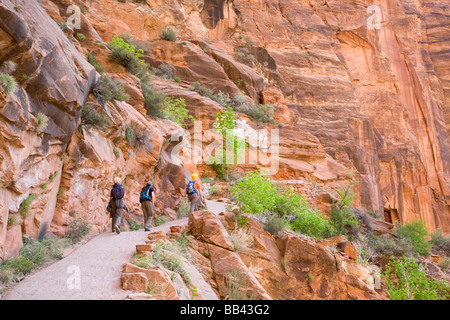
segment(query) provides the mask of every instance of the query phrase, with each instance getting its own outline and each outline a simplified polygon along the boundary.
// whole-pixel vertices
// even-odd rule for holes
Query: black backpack
[[[111,193],[111,197],[115,199],[116,200],[122,199],[124,197],[125,193],[125,191],[122,185],[117,183],[113,186]]]

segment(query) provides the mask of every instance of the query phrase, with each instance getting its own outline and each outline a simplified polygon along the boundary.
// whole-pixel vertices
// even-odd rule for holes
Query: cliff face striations
[[[354,205],[383,214],[388,222],[424,220],[430,231],[440,227],[444,233],[450,233],[450,2],[434,1],[385,0],[377,2],[353,0],[310,1],[278,0],[175,0],[171,1],[155,0],[122,3],[115,0],[81,0],[41,1],[5,0],[0,3],[0,63],[13,62],[17,66],[11,74],[19,84],[15,94],[0,94],[0,256],[14,255],[21,248],[22,235],[36,236],[44,227],[61,236],[75,217],[86,217],[96,232],[102,232],[107,220],[105,209],[113,176],[121,176],[127,187],[127,202],[137,215],[140,211],[137,196],[145,181],[154,179],[160,193],[159,214],[178,206],[185,180],[186,167],[171,157],[172,146],[169,137],[181,127],[172,122],[147,116],[140,81],[111,58],[106,45],[115,35],[130,34],[137,46],[144,49],[146,63],[155,69],[165,62],[181,80],[151,78],[152,86],[176,98],[183,98],[190,113],[208,129],[224,106],[193,91],[190,86],[195,81],[232,96],[242,93],[255,104],[272,104],[275,108],[275,119],[284,125],[265,124],[266,128],[280,128],[279,170],[273,178],[279,180],[310,179],[333,197],[310,197],[318,206],[327,210],[338,187],[356,178],[355,191],[357,195]],[[91,89],[101,76],[87,60],[88,54],[93,54],[109,76],[122,82],[130,99],[126,102],[112,101],[102,105],[96,101]],[[101,110],[110,118],[111,125],[105,132],[81,125],[81,110],[86,104]],[[160,31],[169,26],[177,31],[178,42],[158,40]],[[142,141],[136,146],[131,145],[125,138],[130,127]],[[242,113],[236,113],[238,119],[245,120],[255,130],[259,124]],[[65,26],[79,12],[79,29]],[[45,116],[47,126],[40,131],[41,114]],[[20,208],[26,199],[31,204],[30,208]]]

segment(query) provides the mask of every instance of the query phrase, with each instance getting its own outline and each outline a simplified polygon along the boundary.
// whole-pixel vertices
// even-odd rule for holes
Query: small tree
[[[186,107],[185,99],[180,98],[176,99],[173,97],[167,97],[163,111],[166,118],[176,123],[181,127],[185,127],[186,121],[190,120],[191,121],[195,121],[194,117],[190,115]]]

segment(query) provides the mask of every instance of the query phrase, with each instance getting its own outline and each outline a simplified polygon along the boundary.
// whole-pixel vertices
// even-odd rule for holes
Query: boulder
[[[190,214],[188,223],[189,229],[193,236],[203,241],[219,247],[223,248],[227,250],[234,251],[233,244],[229,235],[221,222],[217,216],[213,212],[209,211],[197,211]]]

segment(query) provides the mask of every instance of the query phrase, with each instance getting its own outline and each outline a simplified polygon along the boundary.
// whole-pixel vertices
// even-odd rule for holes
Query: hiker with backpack
[[[130,212],[126,205],[124,201],[125,191],[121,183],[121,178],[115,178],[114,181],[115,183],[112,188],[110,196],[110,201],[107,210],[111,213],[112,219],[112,230],[119,234],[120,234],[120,226],[122,221],[123,215],[123,210],[125,210],[129,213]]]
[[[140,201],[144,215],[144,225],[145,231],[150,231],[150,229],[153,225],[153,212],[155,197],[155,189],[153,188],[153,184],[150,180],[145,187],[142,190],[140,194]]]
[[[193,174],[192,177],[192,181],[189,182],[187,186],[186,191],[189,200],[191,204],[190,210],[189,214],[197,210],[196,209],[198,204],[204,202],[203,198],[204,199],[202,187],[199,181],[197,180],[198,176],[197,174]]]

